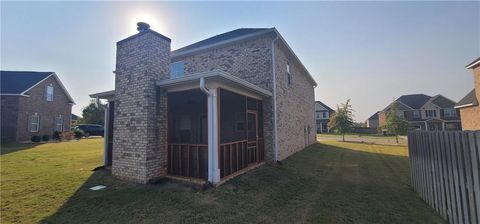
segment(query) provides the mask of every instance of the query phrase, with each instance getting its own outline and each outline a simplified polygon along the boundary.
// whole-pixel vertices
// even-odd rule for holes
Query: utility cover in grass
[[[102,185],[98,185],[96,186],[92,187],[89,189],[95,191],[100,190],[106,188],[106,186]]]

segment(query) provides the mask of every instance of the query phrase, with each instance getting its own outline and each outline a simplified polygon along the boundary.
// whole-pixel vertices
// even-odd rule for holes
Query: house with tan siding
[[[243,28],[217,35],[176,50],[171,51],[169,38],[150,29],[147,23],[138,23],[139,33],[118,42],[115,75],[115,90],[92,94],[92,98],[108,100],[105,149],[105,166],[110,168],[115,177],[143,184],[160,177],[177,178],[217,184],[266,162],[280,161],[316,142],[314,108],[314,89],[316,82],[276,28]]]
[[[459,110],[462,117],[462,124],[463,130],[480,130],[480,107],[479,103],[480,97],[480,58],[478,58],[466,66],[466,69],[470,69],[473,71],[474,85],[474,89],[470,91],[467,95],[458,102],[455,107]]]

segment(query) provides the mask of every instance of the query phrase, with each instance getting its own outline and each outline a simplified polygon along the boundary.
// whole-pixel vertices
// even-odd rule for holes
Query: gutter
[[[276,95],[277,97],[276,90],[276,86],[277,88],[276,81],[276,72],[275,53],[275,42],[279,37],[277,33],[276,34],[275,32],[276,36],[272,41],[272,46],[271,44],[272,50],[272,68],[273,88],[273,101],[274,127],[274,148],[275,154],[274,156],[275,162],[279,161],[278,156],[278,150],[277,131],[277,108]]]

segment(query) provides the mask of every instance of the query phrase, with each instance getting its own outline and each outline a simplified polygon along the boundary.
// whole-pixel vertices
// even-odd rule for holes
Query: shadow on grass
[[[1,148],[0,155],[4,155],[9,153],[16,152],[18,151],[31,149],[43,143],[4,143],[6,144],[1,144]]]
[[[253,223],[290,223],[294,222],[335,223],[442,223],[441,219],[409,189],[409,177],[408,158],[394,155],[373,153],[324,144],[315,144],[283,161],[283,165],[265,165],[246,174],[237,177],[218,187],[202,191],[184,183],[169,181],[157,184],[143,185],[124,182],[112,177],[109,172],[102,170],[97,171],[52,215],[44,219],[43,223],[127,223],[207,223],[211,222],[230,223],[248,222]],[[106,185],[106,189],[94,191],[88,189],[99,184]]]

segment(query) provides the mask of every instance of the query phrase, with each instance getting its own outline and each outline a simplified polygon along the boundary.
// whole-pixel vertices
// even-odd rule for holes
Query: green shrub
[[[42,137],[42,141],[49,141],[50,140],[50,136],[48,135],[43,135]]]
[[[41,141],[41,137],[37,135],[35,135],[31,137],[31,141],[34,142],[40,142]]]
[[[78,139],[82,138],[84,134],[83,130],[77,129],[73,131],[74,133],[75,138]]]

